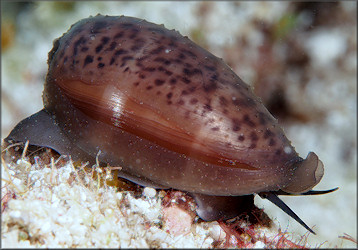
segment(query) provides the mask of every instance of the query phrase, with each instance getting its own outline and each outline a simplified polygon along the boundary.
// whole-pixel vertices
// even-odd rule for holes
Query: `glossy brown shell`
[[[51,113],[65,134],[80,148],[94,158],[101,149],[100,160],[113,166],[118,165],[123,168],[123,174],[147,182],[188,191],[214,195],[241,195],[281,189],[290,183],[298,162],[302,161],[293,148],[276,121],[252,91],[224,62],[177,32],[140,19],[129,17],[114,17],[97,15],[80,21],[54,43],[54,47],[49,54],[49,68],[43,96],[46,110]]]

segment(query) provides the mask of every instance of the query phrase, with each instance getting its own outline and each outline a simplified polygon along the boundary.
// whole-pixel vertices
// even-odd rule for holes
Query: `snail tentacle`
[[[275,193],[271,192],[265,192],[259,194],[261,198],[263,198],[267,199],[277,206],[278,207],[288,215],[294,219],[305,228],[310,232],[315,235],[317,234],[304,222],[299,218],[297,214],[286,205]]]
[[[330,193],[335,191],[339,189],[339,187],[337,187],[332,189],[326,190],[312,190],[302,193],[292,193],[286,192],[282,190],[277,191],[273,191],[271,192],[277,195],[295,196],[310,195],[318,195]]]

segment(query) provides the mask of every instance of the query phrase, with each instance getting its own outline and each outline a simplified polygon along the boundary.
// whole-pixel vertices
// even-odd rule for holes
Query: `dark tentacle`
[[[267,199],[283,210],[283,211],[294,219],[309,231],[315,235],[317,234],[303,222],[287,205],[278,197],[276,193],[270,192],[264,192],[259,194],[261,198],[263,198]]]
[[[270,192],[278,195],[288,195],[293,196],[310,195],[319,195],[333,192],[339,189],[338,187],[335,188],[327,190],[312,190],[302,193],[296,193],[298,194],[290,193],[286,192],[281,190],[277,191]]]

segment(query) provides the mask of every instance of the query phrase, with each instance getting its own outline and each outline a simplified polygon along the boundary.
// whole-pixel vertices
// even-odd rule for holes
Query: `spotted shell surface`
[[[46,110],[52,114],[65,134],[82,150],[94,157],[98,155],[100,160],[113,166],[120,165],[124,172],[138,179],[145,179],[162,186],[211,195],[242,195],[266,191],[274,191],[288,185],[296,167],[296,163],[302,161],[293,148],[275,119],[253,93],[250,87],[239,78],[223,60],[213,55],[176,31],[140,19],[129,17],[117,17],[97,15],[80,21],[73,25],[68,32],[54,42],[54,47],[49,54],[49,68],[43,96]]]

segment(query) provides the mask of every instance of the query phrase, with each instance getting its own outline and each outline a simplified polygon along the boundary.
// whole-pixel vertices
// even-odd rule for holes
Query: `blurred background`
[[[177,30],[225,61],[247,83],[251,85],[273,115],[277,118],[300,155],[305,158],[309,151],[314,151],[325,164],[325,175],[316,189],[330,189],[336,187],[341,188],[334,193],[320,196],[302,197],[286,197],[282,198],[318,235],[309,235],[308,242],[311,246],[334,247],[356,247],[355,243],[338,237],[346,233],[357,239],[357,38],[357,3],[353,1],[343,1],[334,3],[286,2],[199,2],[151,2],[93,1],[62,2],[52,1],[22,2],[1,1],[1,139],[5,138],[13,127],[21,120],[36,112],[42,108],[42,89],[47,70],[47,54],[51,50],[53,40],[65,33],[74,22],[98,13],[105,15],[124,15],[137,17]],[[292,233],[299,239],[306,231],[298,224],[273,205],[257,197],[257,205],[264,208],[268,214],[281,229]]]

